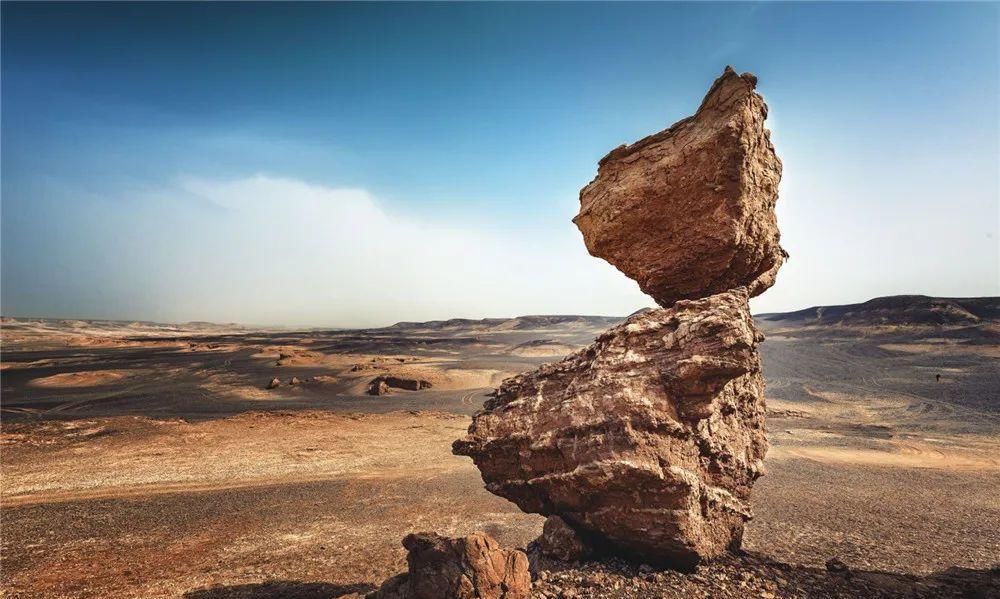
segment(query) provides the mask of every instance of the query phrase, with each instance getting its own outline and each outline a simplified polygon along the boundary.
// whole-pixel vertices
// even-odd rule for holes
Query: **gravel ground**
[[[405,567],[402,536],[423,529],[456,536],[483,529],[509,547],[523,546],[538,535],[542,520],[485,491],[474,465],[450,454],[450,441],[461,435],[482,399],[482,387],[365,396],[351,391],[366,379],[350,369],[356,360],[379,356],[417,356],[423,365],[445,369],[519,371],[545,360],[512,356],[504,351],[535,338],[582,344],[608,323],[492,333],[455,327],[367,332],[197,332],[163,340],[120,340],[124,332],[112,329],[110,342],[75,333],[70,341],[30,331],[20,338],[4,327],[0,598],[53,598],[327,599],[365,593]],[[742,555],[725,558],[688,575],[614,562],[581,566],[551,564],[537,582],[537,597],[996,597],[1000,536],[1000,376],[994,330],[798,328],[768,324],[763,349],[769,410],[768,474],[758,482]],[[332,376],[330,384],[263,390],[271,376]],[[275,357],[287,346],[322,358],[278,367]],[[824,564],[837,557],[850,569],[831,573]],[[121,378],[83,376],[104,371],[125,372]],[[71,386],[36,385],[35,380],[64,381]]]
[[[647,566],[638,566],[614,560],[577,566],[547,564],[552,569],[539,571],[533,595],[537,599],[641,599],[654,597],[683,599],[698,598],[712,599],[787,598],[792,599],[829,598],[846,599],[889,598],[971,598],[992,599],[1000,596],[1000,567],[983,570],[955,568],[926,577],[853,570],[843,564],[831,563],[829,568],[811,568],[780,563],[753,552],[725,557],[692,573],[656,570]]]

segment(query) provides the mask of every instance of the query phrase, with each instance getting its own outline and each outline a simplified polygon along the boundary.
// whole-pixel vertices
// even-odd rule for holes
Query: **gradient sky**
[[[1000,295],[1000,89],[1000,7],[996,4],[869,3],[737,4],[18,4],[4,2],[2,14],[2,312],[6,315],[341,326],[383,325],[400,320],[549,313],[626,314],[651,302],[631,281],[588,253],[570,220],[578,208],[578,190],[593,178],[600,157],[692,113],[725,64],[756,73],[771,110],[768,122],[785,169],[778,210],[784,245],[791,255],[774,288],[754,301],[755,312],[781,311],[903,293],[949,296]]]

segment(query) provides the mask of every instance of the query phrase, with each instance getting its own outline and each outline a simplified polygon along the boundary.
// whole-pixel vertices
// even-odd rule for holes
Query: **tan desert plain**
[[[782,168],[763,123],[767,113],[754,76],[726,69],[693,116],[603,158],[595,179],[583,189],[577,222],[589,252],[612,263],[660,304],[626,318],[568,315],[416,322],[363,330],[280,330],[224,325],[3,318],[2,328],[2,597],[16,598],[324,599],[338,597],[397,599],[876,597],[1000,597],[1000,298],[881,297],[864,303],[749,316],[748,299],[770,288],[785,257],[773,213]]]

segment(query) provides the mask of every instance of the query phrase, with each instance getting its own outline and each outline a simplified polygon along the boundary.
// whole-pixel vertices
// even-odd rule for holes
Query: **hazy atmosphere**
[[[313,2],[148,2],[11,3],[2,0],[2,159],[0,345],[0,598],[25,599],[1000,599],[1000,3]]]
[[[596,174],[596,163],[611,147],[632,142],[687,115],[725,65],[760,76],[769,106],[768,124],[785,166],[777,211],[789,260],[772,291],[752,303],[759,313],[908,293],[956,297],[1000,294],[997,4],[909,4],[329,5],[82,5],[5,3],[2,36],[2,309],[4,315],[341,326],[385,325],[400,320],[558,313],[623,315],[653,302],[611,266],[587,255],[570,220],[578,208],[578,190]]]

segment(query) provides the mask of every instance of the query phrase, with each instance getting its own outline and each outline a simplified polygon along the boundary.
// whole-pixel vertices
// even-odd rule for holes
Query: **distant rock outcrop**
[[[523,551],[503,549],[492,537],[483,533],[476,533],[460,538],[448,538],[432,533],[419,533],[406,536],[402,543],[408,551],[408,571],[385,581],[377,591],[369,595],[369,599],[526,599],[530,596],[531,580],[527,556]]]
[[[730,67],[715,81],[695,115],[633,144],[616,148],[600,161],[597,177],[580,192],[580,212],[574,219],[592,255],[605,259],[637,283],[663,307],[679,299],[697,298],[746,285],[752,297],[771,287],[784,258],[774,211],[782,168],[764,124],[768,109],[762,97],[754,91],[758,79],[749,73],[738,75]]]
[[[549,339],[538,339],[518,344],[507,351],[511,355],[523,357],[561,357],[566,355],[578,348],[561,342]]]
[[[367,393],[370,395],[380,396],[388,394],[390,391],[388,384],[380,377],[373,380],[368,384]]]
[[[781,167],[763,124],[768,109],[755,90],[756,77],[727,69],[711,88],[696,115],[633,145],[617,148],[601,161],[597,178],[581,192],[581,212],[575,219],[591,253],[613,263],[665,307],[636,314],[599,336],[593,344],[560,361],[503,381],[497,393],[474,418],[467,436],[453,443],[454,453],[474,458],[489,491],[509,499],[526,511],[556,517],[595,550],[633,556],[643,561],[687,569],[740,545],[744,522],[751,517],[749,496],[766,452],[764,386],[757,346],[762,339],[749,313],[748,300],[771,286],[783,259],[774,212]]]
[[[428,381],[420,379],[385,375],[377,377],[369,382],[367,390],[368,394],[373,395],[384,395],[389,393],[390,388],[395,388],[416,391],[431,388],[433,384]]]
[[[759,314],[760,321],[801,325],[872,326],[931,326],[950,325],[959,326],[1000,321],[1000,297],[962,298],[941,298],[918,295],[900,295],[875,298],[859,304],[822,306],[786,313]]]
[[[589,556],[589,549],[577,531],[570,526],[560,517],[553,514],[546,519],[542,533],[536,543],[539,550],[548,557],[565,562],[574,562]]]

